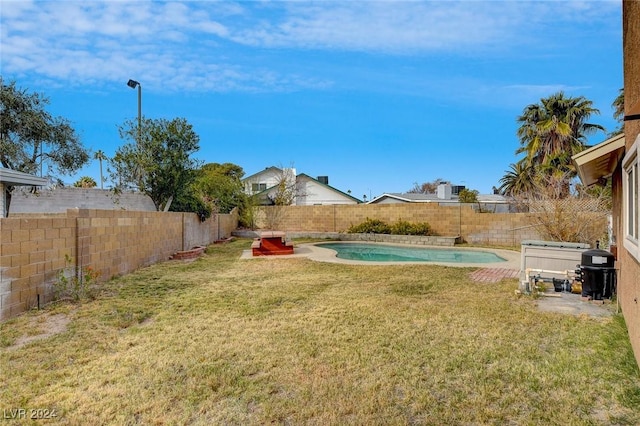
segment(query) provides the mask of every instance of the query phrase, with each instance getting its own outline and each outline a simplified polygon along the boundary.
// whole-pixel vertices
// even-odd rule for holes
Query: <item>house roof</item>
[[[44,186],[48,184],[48,179],[39,177],[33,175],[13,170],[0,167],[0,183],[13,186]]]
[[[411,193],[385,193],[369,201],[370,204],[374,203],[383,199],[388,198],[394,199],[405,202],[433,202],[438,200],[437,195],[435,194]]]
[[[623,157],[625,150],[625,138],[624,134],[619,134],[573,156],[572,159],[578,171],[579,176],[584,185],[589,186],[596,184],[603,178],[607,178],[612,175],[617,165]]]
[[[438,197],[437,194],[411,193],[385,193],[369,201],[369,204],[374,204],[386,198],[394,199],[402,202],[425,203],[458,203],[459,201],[457,196],[453,196],[449,199],[443,199]],[[478,194],[478,202],[485,203],[489,202],[492,203],[505,203],[509,201],[509,199],[503,195],[493,194]]]
[[[260,175],[266,172],[271,171],[279,173],[283,170],[279,168],[274,166],[270,166],[260,171],[242,179],[241,180],[242,182],[247,181]]]
[[[335,188],[318,180],[318,179],[312,177],[306,174],[302,173],[299,173],[296,178],[303,177],[313,181],[318,184],[336,192],[358,203],[359,203],[363,202],[355,197],[354,197],[349,194]]]

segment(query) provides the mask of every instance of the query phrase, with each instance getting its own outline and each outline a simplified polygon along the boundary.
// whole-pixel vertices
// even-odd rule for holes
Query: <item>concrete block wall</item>
[[[479,213],[470,205],[447,206],[436,203],[399,203],[394,204],[327,205],[313,206],[260,207],[257,216],[257,224],[259,228],[266,229],[267,217],[275,209],[281,210],[276,214],[280,219],[277,226],[278,230],[289,232],[345,232],[353,225],[359,224],[367,219],[378,219],[390,224],[402,219],[411,222],[427,222],[438,236],[460,236],[462,240],[474,244],[485,244],[509,246],[519,246],[523,240],[542,239],[534,226],[531,226],[531,216],[527,213]],[[600,215],[598,220],[594,219],[594,225],[606,229],[606,219]]]
[[[193,213],[153,212],[81,209],[70,209],[64,214],[25,215],[0,219],[0,320],[7,319],[27,310],[51,301],[53,296],[53,284],[57,281],[59,273],[68,267],[80,272],[90,267],[99,274],[98,282],[103,282],[115,276],[126,274],[144,266],[168,259],[175,253],[200,245],[206,246],[225,236],[230,236],[233,229],[237,227],[237,210],[227,215],[217,215],[202,223]],[[65,256],[72,260],[71,266],[66,263]]]
[[[183,213],[125,211],[77,209],[77,266],[81,269],[89,267],[100,273],[101,279],[108,279],[114,276],[122,275],[144,266],[168,259],[175,252],[183,250]]]
[[[42,305],[50,301],[52,297],[52,283],[56,280],[58,272],[65,267],[65,255],[75,258],[76,242],[76,219],[72,217],[61,217],[56,214],[37,218],[0,218],[0,319],[9,318],[38,305],[38,296]]]
[[[60,187],[49,189],[42,189],[34,194],[29,187],[19,187],[13,191],[10,209],[10,215],[25,213],[64,213],[69,209],[76,208],[85,209],[89,208],[96,209],[140,211],[157,211],[150,197],[141,193],[125,191],[119,194],[107,189],[91,188]]]

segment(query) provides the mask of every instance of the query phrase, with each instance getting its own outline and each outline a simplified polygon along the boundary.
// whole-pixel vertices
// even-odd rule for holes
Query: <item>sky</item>
[[[611,105],[623,85],[621,0],[612,1],[315,1],[14,1],[0,0],[0,71],[5,82],[15,81],[18,87],[47,95],[51,114],[69,119],[86,147],[111,157],[122,144],[117,127],[138,115],[138,93],[126,85],[129,78],[141,82],[143,115],[147,118],[186,118],[200,138],[200,149],[194,156],[205,163],[235,163],[249,176],[270,166],[291,167],[312,177],[328,176],[330,185],[357,198],[373,198],[384,193],[408,191],[416,184],[441,179],[489,194],[512,164],[518,161],[517,118],[525,107],[562,90],[567,96],[586,96],[601,113],[589,119],[611,131],[617,126]],[[95,160],[73,175],[60,177],[70,185],[82,176],[91,176],[99,183],[99,164]],[[592,145],[607,139],[601,132],[588,138]]]

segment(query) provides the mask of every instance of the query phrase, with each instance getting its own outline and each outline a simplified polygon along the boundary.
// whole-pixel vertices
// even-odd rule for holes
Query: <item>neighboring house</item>
[[[438,185],[436,194],[412,193],[385,193],[372,199],[368,204],[418,203],[437,203],[441,205],[455,205],[459,204],[458,192],[465,187],[457,186],[446,183],[443,183]],[[501,195],[495,194],[478,194],[478,203],[473,203],[474,207],[478,207],[484,211],[499,212],[509,212],[512,207],[511,199]]]
[[[245,193],[249,195],[255,195],[263,192],[277,185],[283,178],[287,178],[287,180],[291,180],[291,177],[295,177],[297,171],[293,168],[286,168],[282,169],[272,166],[261,171],[242,179]]]
[[[640,24],[640,1],[624,0],[622,4],[623,10],[624,113],[624,134],[609,139],[573,157],[581,179],[585,185],[603,184],[611,176],[613,199],[613,230],[615,246],[612,250],[616,254],[618,274],[617,287],[617,298],[624,316],[633,350],[637,361],[640,366]]]
[[[262,205],[274,204],[272,200],[278,190],[278,186],[282,183],[293,193],[293,205],[324,205],[347,204],[359,204],[360,200],[329,185],[327,176],[319,176],[317,179],[303,173],[296,175],[296,170],[292,168],[278,168],[273,166],[266,168],[262,171],[249,176],[242,180],[246,194],[256,196]]]

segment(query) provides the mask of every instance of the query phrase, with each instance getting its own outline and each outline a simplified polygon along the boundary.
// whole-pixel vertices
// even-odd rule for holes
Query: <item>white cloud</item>
[[[545,43],[554,43],[536,32],[538,25],[562,25],[563,20],[588,20],[594,25],[606,21],[609,12],[620,5],[612,2],[581,2],[417,1],[231,2],[191,2],[173,3],[141,1],[35,2],[3,1],[0,13],[2,45],[1,63],[4,74],[19,76],[34,72],[41,78],[101,81],[105,84],[135,75],[144,75],[146,87],[168,88],[167,81],[172,81],[174,90],[288,90],[329,87],[333,84],[328,78],[303,75],[280,64],[271,64],[255,58],[254,52],[277,52],[286,49],[332,52],[353,51],[389,55],[474,55],[495,54],[524,46],[533,50]]]

